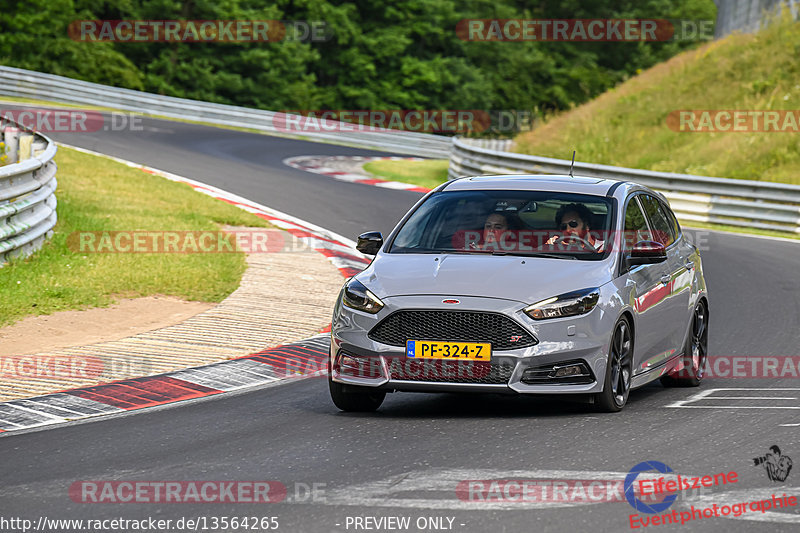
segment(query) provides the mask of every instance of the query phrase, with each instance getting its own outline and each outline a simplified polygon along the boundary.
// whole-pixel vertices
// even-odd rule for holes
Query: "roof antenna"
[[[569,171],[569,175],[572,179],[573,175],[573,170],[575,159],[576,152],[574,149],[573,153],[571,165]]]

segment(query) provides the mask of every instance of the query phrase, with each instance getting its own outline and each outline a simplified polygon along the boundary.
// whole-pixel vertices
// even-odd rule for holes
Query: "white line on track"
[[[797,400],[797,397],[769,397],[747,396],[725,396],[723,397],[719,397],[709,398],[712,399],[739,400]]]
[[[721,409],[787,409],[800,410],[800,406],[777,406],[749,405],[688,405],[706,400],[722,402],[729,400],[739,400],[748,399],[761,401],[766,400],[797,400],[797,397],[753,396],[712,396],[713,393],[721,391],[750,391],[771,392],[800,391],[800,388],[716,388],[705,390],[693,395],[688,398],[676,401],[665,406],[669,408]]]
[[[619,491],[618,497],[624,501],[622,483],[629,472],[542,470],[436,469],[427,469],[408,472],[378,480],[359,483],[335,489],[327,488],[324,504],[338,506],[387,507],[414,509],[442,509],[479,511],[492,510],[516,510],[573,507],[607,503],[602,499],[595,501],[487,501],[470,501],[460,498],[457,492],[458,484],[470,480],[537,480],[545,484],[554,480],[591,482],[612,483]],[[675,474],[667,474],[666,479]]]

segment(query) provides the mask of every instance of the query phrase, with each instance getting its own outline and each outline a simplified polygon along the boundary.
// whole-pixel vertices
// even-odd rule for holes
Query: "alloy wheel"
[[[707,355],[707,315],[704,303],[699,303],[695,309],[693,318],[691,344],[691,362],[694,376],[699,380],[704,377]]]
[[[617,326],[615,330],[611,345],[611,355],[610,359],[611,369],[611,383],[613,397],[615,402],[618,406],[622,406],[626,401],[627,393],[630,387],[631,363],[631,338],[630,329],[626,322],[622,321]]]

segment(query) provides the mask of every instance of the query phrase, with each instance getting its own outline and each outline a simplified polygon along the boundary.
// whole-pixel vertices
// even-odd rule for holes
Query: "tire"
[[[682,356],[683,368],[675,373],[661,377],[662,384],[666,387],[696,387],[700,385],[705,375],[705,368],[707,360],[708,330],[708,311],[706,303],[701,300],[696,306],[693,314],[691,330],[684,347]]]
[[[329,378],[329,389],[332,400],[336,407],[345,412],[374,412],[380,407],[385,397],[386,392],[367,387],[341,384],[333,381]]]
[[[622,317],[615,326],[609,349],[608,359],[602,392],[595,395],[595,407],[602,412],[618,412],[622,410],[627,402],[629,396],[632,370],[632,362],[634,342],[633,331],[628,318]]]

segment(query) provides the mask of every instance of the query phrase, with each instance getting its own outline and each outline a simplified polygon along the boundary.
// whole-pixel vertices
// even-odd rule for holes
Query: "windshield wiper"
[[[442,251],[439,253],[446,254],[488,254],[501,256],[510,255],[511,253],[507,251],[502,250],[480,249],[472,249],[468,250],[454,250]]]
[[[517,256],[528,257],[539,257],[561,259],[577,259],[576,255],[564,254],[555,254],[547,253],[527,252],[529,253],[521,252],[516,252],[512,253],[508,252],[503,253]]]
[[[568,254],[554,254],[550,253],[528,252],[511,251],[487,249],[474,249],[470,250],[443,250],[438,252],[442,254],[489,254],[497,256],[510,256],[533,257],[539,257],[561,259],[577,259],[576,256]]]

